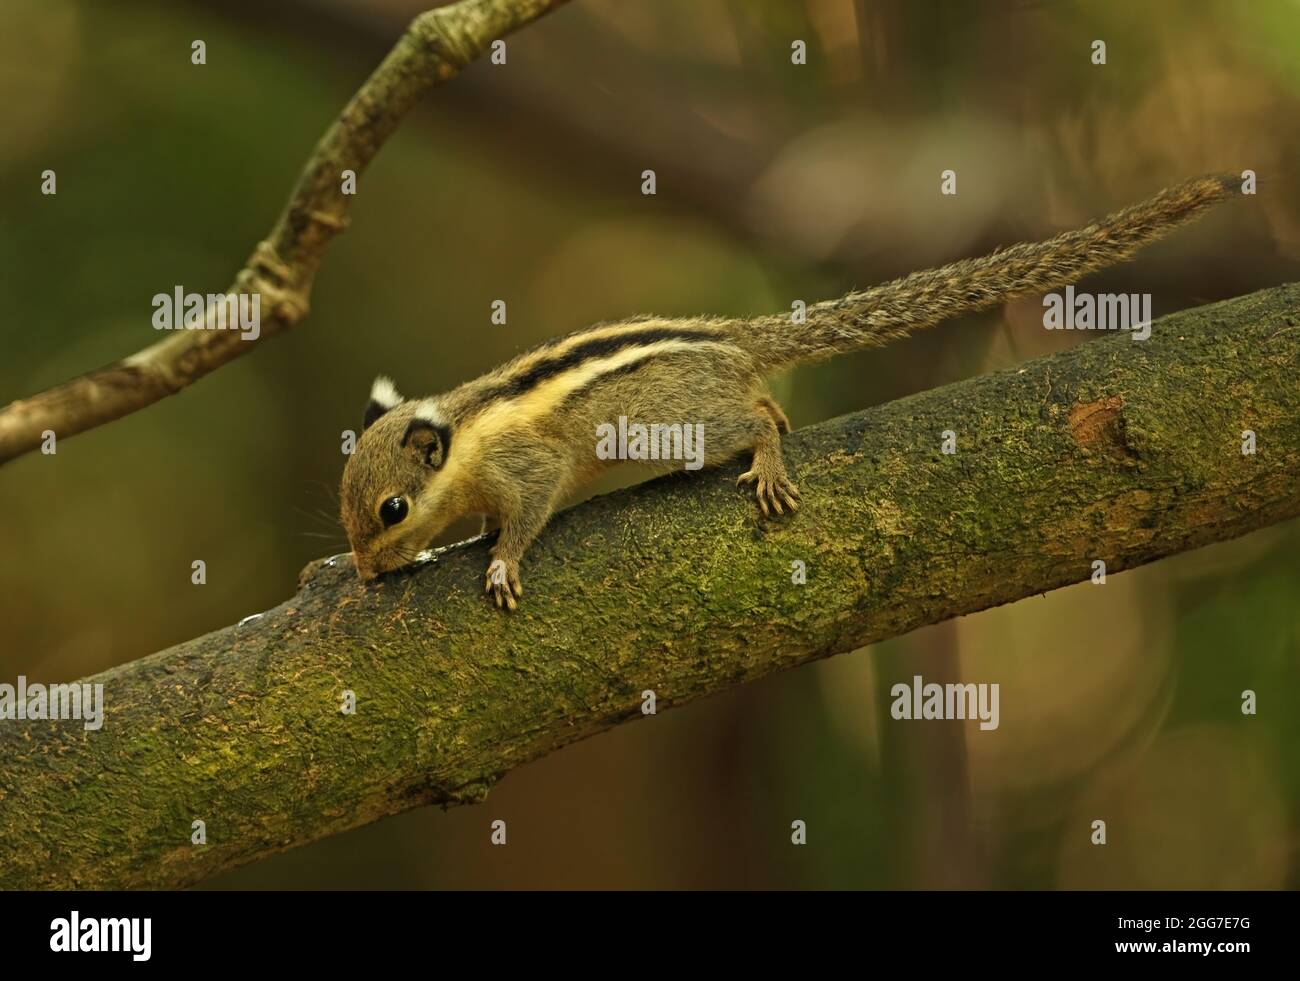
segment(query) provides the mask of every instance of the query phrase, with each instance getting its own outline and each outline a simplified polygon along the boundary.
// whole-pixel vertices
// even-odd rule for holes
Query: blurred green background
[[[579,0],[510,39],[505,67],[480,63],[426,99],[362,177],[350,228],[327,253],[306,322],[165,402],[0,470],[0,680],[65,681],[133,659],[280,603],[309,559],[347,549],[334,518],[342,430],[357,428],[371,377],[385,371],[412,395],[447,388],[558,332],[635,313],[744,315],[770,312],[1077,224],[1202,171],[1256,169],[1262,193],[1231,205],[1091,283],[1096,289],[1153,292],[1156,315],[1300,278],[1300,5],[1292,0],[1146,3],[894,0]],[[1296,523],[964,619],[790,673],[605,734],[510,774],[479,807],[411,812],[229,873],[211,887],[1295,887],[1300,881],[1300,527]],[[30,394],[154,342],[150,297],[173,288],[220,291],[274,220],[309,149],[422,3],[375,0],[186,3],[7,0],[0,15],[0,402]],[[1080,338],[1044,330],[1033,298],[893,346],[791,373],[775,386],[796,427],[1044,354]],[[913,675],[1001,684],[1001,728],[891,722],[888,689]],[[487,825],[506,818],[511,844],[491,848]],[[938,195],[939,172],[957,170],[958,196]],[[1088,843],[1095,818],[1108,820],[1109,845]],[[508,301],[509,325],[490,325],[492,300]],[[789,844],[793,819],[808,822],[808,846]],[[58,196],[38,193],[44,169],[57,171]],[[659,194],[641,196],[640,172],[655,169]],[[1240,714],[1245,688],[1259,692],[1259,715]],[[193,559],[207,561],[208,585],[190,585]],[[793,39],[808,42],[808,65],[790,64]],[[192,40],[207,42],[207,65],[190,64]],[[1108,42],[1106,66],[1089,61],[1096,38]]]

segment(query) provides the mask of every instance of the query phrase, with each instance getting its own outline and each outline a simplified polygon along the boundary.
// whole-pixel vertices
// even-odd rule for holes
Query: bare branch
[[[179,330],[135,354],[36,395],[14,401],[0,411],[0,465],[39,446],[47,429],[62,439],[125,416],[178,391],[305,317],[316,273],[330,240],[347,226],[350,195],[342,194],[342,171],[351,169],[359,177],[410,109],[430,88],[454,78],[463,68],[490,48],[492,42],[535,20],[568,0],[462,0],[418,15],[390,53],[357,92],[314,149],[285,208],[267,239],[259,244],[226,293],[260,295],[262,319],[256,339],[231,330]]]

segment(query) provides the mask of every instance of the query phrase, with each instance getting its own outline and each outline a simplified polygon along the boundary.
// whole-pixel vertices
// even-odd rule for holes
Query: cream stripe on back
[[[519,356],[504,367],[508,368],[511,376],[524,373],[538,363],[564,356],[577,346],[591,341],[615,337],[621,334],[660,327],[678,327],[677,322],[656,320],[639,320],[596,325],[569,335],[551,344],[540,346]]]
[[[632,364],[666,354],[681,352],[693,352],[720,347],[735,348],[726,337],[720,337],[715,341],[672,339],[629,347],[606,357],[592,358],[543,381],[519,396],[494,401],[455,432],[447,467],[454,478],[456,469],[474,466],[475,461],[468,459],[478,449],[490,443],[495,434],[523,429],[557,409],[567,396],[604,375]],[[593,334],[581,334],[583,340],[591,339]]]

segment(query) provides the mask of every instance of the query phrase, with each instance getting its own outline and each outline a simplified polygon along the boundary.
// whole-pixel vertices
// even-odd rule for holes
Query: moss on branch
[[[641,692],[652,689],[662,710],[798,664],[1088,578],[1095,558],[1115,572],[1294,517],[1300,510],[1300,286],[1290,285],[1162,318],[1145,343],[1117,334],[1016,368],[921,394],[794,433],[785,443],[805,505],[794,519],[761,521],[751,500],[733,486],[740,465],[662,480],[596,499],[556,517],[525,559],[527,592],[518,614],[500,614],[480,594],[487,549],[481,540],[453,547],[424,568],[363,587],[345,557],[308,567],[296,596],[262,616],[103,673],[106,721],[96,733],[76,723],[2,722],[0,730],[0,885],[8,888],[177,886],[415,806],[479,801],[496,779],[522,763],[641,715]],[[206,821],[207,845],[190,845],[191,821]],[[1242,431],[1257,433],[1258,453],[1242,456]],[[944,430],[956,432],[957,454],[939,452]],[[339,712],[344,689],[357,695],[356,714]],[[791,583],[795,560],[807,563],[807,585]]]

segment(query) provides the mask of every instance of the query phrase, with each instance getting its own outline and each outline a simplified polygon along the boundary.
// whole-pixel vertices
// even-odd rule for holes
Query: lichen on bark
[[[105,726],[88,733],[77,723],[0,722],[0,887],[66,888],[186,885],[254,859],[423,804],[473,802],[510,769],[586,736],[641,717],[641,692],[653,689],[660,711],[775,671],[1088,578],[1098,557],[1112,573],[1300,514],[1300,286],[1289,285],[1162,318],[1147,342],[1112,335],[1021,366],[914,396],[793,433],[784,450],[805,504],[796,516],[766,521],[733,481],[742,464],[657,481],[598,498],[557,516],[524,560],[527,589],[521,609],[511,616],[488,606],[481,593],[487,550],[482,540],[448,548],[432,564],[365,587],[343,557],[309,567],[295,596],[266,614],[95,676],[105,687]],[[191,821],[206,821],[207,845],[190,844]],[[1243,456],[1241,433],[1255,431],[1259,451]],[[357,693],[356,714],[339,711],[344,689]],[[943,431],[956,433],[957,453],[940,452]],[[794,561],[806,563],[807,583],[791,581]]]

